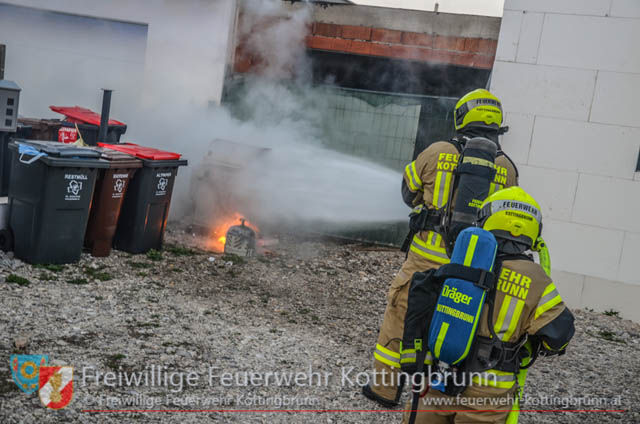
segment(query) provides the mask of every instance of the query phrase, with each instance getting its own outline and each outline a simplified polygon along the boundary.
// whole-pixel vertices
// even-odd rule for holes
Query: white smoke
[[[45,33],[15,29],[17,38],[10,43],[11,56],[7,62],[8,76],[20,82],[28,68],[28,83],[23,83],[23,112],[34,117],[55,116],[47,112],[48,104],[84,106],[100,111],[100,87],[114,88],[112,117],[127,122],[128,128],[123,140],[179,152],[189,161],[189,167],[179,169],[171,208],[172,218],[187,221],[194,218],[194,211],[210,211],[213,219],[221,197],[210,189],[216,183],[202,170],[213,141],[219,139],[271,149],[267,155],[251,163],[226,186],[247,210],[239,211],[261,222],[321,221],[334,223],[391,222],[406,220],[407,211],[399,196],[400,174],[376,164],[324,148],[327,134],[319,129],[329,127],[331,118],[322,113],[322,89],[311,88],[311,70],[304,43],[311,20],[311,5],[304,3],[288,4],[280,0],[239,0],[241,14],[235,36],[254,60],[253,68],[261,75],[247,78],[245,96],[238,101],[248,115],[243,121],[233,117],[227,108],[207,101],[207,94],[221,77],[212,67],[219,71],[230,58],[229,49],[235,45],[227,26],[211,26],[208,30],[217,34],[173,53],[183,30],[192,31],[168,20],[164,26],[143,26],[113,22],[103,29],[104,34],[92,35],[96,27],[91,19],[75,18],[78,22],[71,32],[66,22],[46,12],[37,18],[43,28],[56,31],[51,41],[63,36],[68,39],[70,64],[63,71],[33,66],[35,54],[47,41]],[[225,2],[176,2],[170,4],[176,14],[194,15],[194,34],[214,11],[234,19],[230,0]],[[136,31],[136,40],[155,39],[154,52],[142,42],[136,45],[134,57],[122,57],[115,42],[107,50],[92,52],[91,45],[110,38],[109,31]],[[119,59],[103,74],[82,72],[84,61],[101,61],[99,54]],[[23,17],[25,25],[33,20],[33,10],[21,9],[10,16]],[[51,64],[60,53],[54,46],[44,47]],[[145,6],[132,5],[127,5],[132,16],[143,15]],[[208,9],[199,18],[193,9],[196,4]],[[153,72],[145,72],[142,82],[142,67],[153,67]],[[87,34],[78,34],[80,25],[86,25]],[[166,51],[162,50],[158,40],[166,40]],[[20,54],[15,45],[23,45],[24,54]],[[122,72],[128,67],[134,67],[136,72]],[[198,39],[197,33],[184,39]]]
[[[249,118],[243,121],[234,118],[225,107],[214,107],[207,110],[188,108],[178,115],[173,111],[156,128],[164,140],[181,140],[179,150],[190,162],[189,170],[182,170],[172,206],[173,217],[187,216],[199,224],[206,224],[207,217],[211,222],[234,209],[260,223],[318,222],[343,224],[404,221],[408,213],[400,198],[399,191],[401,175],[397,172],[365,160],[323,148],[325,133],[319,129],[326,126],[328,117],[323,114],[323,91],[310,85],[309,61],[306,57],[304,39],[307,33],[311,15],[309,5],[285,8],[280,0],[248,0],[243,3],[237,37],[256,61],[255,66],[261,75],[246,78],[247,87],[238,102]],[[266,154],[246,163],[223,152],[214,140],[224,140],[270,150]],[[213,162],[220,155],[242,167],[230,177],[222,175]],[[145,127],[145,137],[152,143],[148,129],[154,127],[150,121]],[[158,121],[158,111],[154,111],[154,119]]]
[[[261,155],[249,156],[247,161],[240,159],[240,155],[232,155],[230,163],[243,167],[226,180],[224,188],[215,184],[220,175],[215,169],[206,176],[210,162],[200,165],[200,172],[192,181],[196,185],[191,187],[192,200],[196,205],[189,208],[213,212],[219,210],[218,201],[228,202],[228,193],[223,190],[234,193],[234,197],[244,210],[239,211],[261,222],[273,223],[287,221],[318,221],[338,223],[355,223],[396,221],[405,219],[407,212],[399,197],[400,175],[396,172],[370,162],[323,148],[319,140],[310,135],[313,129],[305,128],[304,123],[280,122],[271,126],[265,125],[259,126],[252,122],[241,123],[229,116],[224,109],[215,111],[210,117],[210,122],[215,124],[210,134],[212,138],[232,141],[269,150]],[[221,154],[215,140],[211,145],[212,160],[224,156],[224,161],[228,161],[226,154]],[[194,172],[199,169],[196,164]],[[208,186],[214,189],[207,191]]]

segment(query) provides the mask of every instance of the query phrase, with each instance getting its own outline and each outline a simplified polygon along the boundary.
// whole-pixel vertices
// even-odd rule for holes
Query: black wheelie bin
[[[26,140],[17,139],[9,144],[9,148],[12,152],[11,182],[9,188],[9,227],[13,234],[15,256],[29,263],[58,264],[78,261],[82,251],[85,233],[98,169],[109,167],[109,163],[100,159],[100,152],[55,142]]]

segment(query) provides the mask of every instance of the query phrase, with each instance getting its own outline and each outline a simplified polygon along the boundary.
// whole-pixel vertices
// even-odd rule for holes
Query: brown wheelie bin
[[[96,257],[104,257],[109,255],[112,246],[112,242],[116,229],[121,209],[129,183],[138,169],[142,167],[142,161],[130,155],[113,150],[96,147],[90,148],[101,152],[101,159],[108,161],[110,166],[108,169],[101,170],[95,188],[85,239],[85,246],[90,249],[92,255]]]

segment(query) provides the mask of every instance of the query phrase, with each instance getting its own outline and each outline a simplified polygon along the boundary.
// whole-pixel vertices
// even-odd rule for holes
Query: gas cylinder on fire
[[[226,239],[224,247],[224,254],[232,254],[243,257],[249,257],[254,255],[256,250],[256,235],[255,231],[245,225],[245,220],[241,219],[241,225],[233,226],[229,228],[226,234]]]

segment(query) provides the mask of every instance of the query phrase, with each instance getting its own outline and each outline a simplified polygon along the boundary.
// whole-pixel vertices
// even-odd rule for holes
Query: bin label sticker
[[[168,179],[163,177],[158,180],[158,181],[156,193],[155,192],[156,196],[166,195],[166,189],[168,185]]]
[[[83,182],[78,180],[86,180],[89,178],[85,175],[65,174],[64,178],[70,180],[67,186],[65,200],[70,201],[76,201],[81,199],[81,193],[83,186]]]
[[[64,143],[72,143],[78,140],[78,133],[76,129],[74,128],[65,127],[61,127],[58,132],[58,141]]]
[[[116,199],[117,198],[121,198],[123,197],[127,179],[129,178],[129,173],[124,173],[122,174],[113,174],[114,184],[114,188],[112,194],[112,198]]]
[[[172,172],[164,173],[161,172],[156,174],[156,176],[158,179],[157,188],[155,194],[157,196],[163,196],[167,194],[166,190],[169,184],[169,179],[172,175]]]
[[[125,181],[122,179],[117,179],[115,182],[114,186],[114,190],[112,194],[112,198],[120,198],[123,196],[123,192],[125,184]]]
[[[82,189],[82,182],[79,182],[75,180],[71,180],[67,188],[67,195],[65,196],[65,200],[80,200],[80,193]]]

